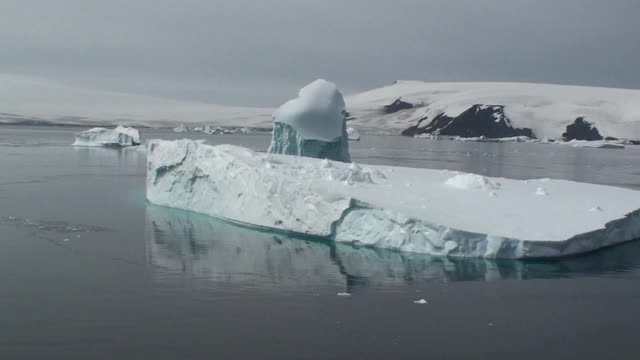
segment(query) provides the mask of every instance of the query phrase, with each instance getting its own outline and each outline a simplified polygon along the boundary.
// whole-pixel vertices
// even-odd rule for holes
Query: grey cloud
[[[165,0],[107,1],[75,0],[4,0],[0,8],[0,71],[42,76],[75,85],[219,103],[255,105],[274,105],[292,96],[299,87],[318,77],[330,79],[349,92],[382,85],[397,79],[418,79],[432,81],[531,81],[640,88],[640,73],[636,69],[640,54],[640,43],[637,39],[637,19],[640,14],[640,3],[636,0],[483,0],[331,0],[315,1],[293,0],[170,1]]]

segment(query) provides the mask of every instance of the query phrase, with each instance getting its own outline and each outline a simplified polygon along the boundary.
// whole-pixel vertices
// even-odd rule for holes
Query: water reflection
[[[357,248],[350,245],[295,237],[287,235],[258,231],[234,225],[198,214],[150,205],[146,208],[147,234],[147,258],[150,263],[164,271],[184,273],[194,277],[219,282],[239,284],[265,284],[282,286],[313,285],[338,285],[350,291],[359,286],[401,284],[430,281],[492,281],[506,279],[526,279],[608,275],[635,270],[640,266],[640,242],[631,243],[584,256],[552,261],[516,261],[508,260],[494,261],[478,259],[454,259],[368,248]]]

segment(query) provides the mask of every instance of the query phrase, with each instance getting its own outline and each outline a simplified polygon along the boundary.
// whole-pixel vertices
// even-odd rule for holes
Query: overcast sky
[[[0,72],[39,76],[76,86],[122,91],[223,104],[273,106],[295,95],[298,88],[319,77],[333,81],[347,93],[384,85],[400,78],[433,81],[527,81],[640,88],[640,0],[202,0],[0,0]]]

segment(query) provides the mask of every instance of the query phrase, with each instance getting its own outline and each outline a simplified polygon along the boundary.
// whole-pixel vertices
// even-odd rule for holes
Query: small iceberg
[[[186,126],[184,124],[180,124],[180,125],[174,128],[173,131],[177,133],[181,133],[190,132],[190,129]]]
[[[301,89],[298,97],[285,103],[273,114],[274,122],[272,139],[269,149],[270,153],[302,156],[348,162],[350,161],[348,138],[346,126],[346,115],[344,99],[335,84],[319,79]]]
[[[347,130],[348,139],[352,141],[359,141],[361,136],[359,132],[354,128],[348,127]]]
[[[123,147],[140,145],[141,143],[139,131],[135,128],[129,127],[118,126],[114,130],[98,127],[87,130],[77,134],[75,141],[72,145],[75,146],[100,147]]]

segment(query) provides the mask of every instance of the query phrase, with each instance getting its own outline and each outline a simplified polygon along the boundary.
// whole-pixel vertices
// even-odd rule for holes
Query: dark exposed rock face
[[[562,134],[563,141],[580,140],[584,140],[591,141],[602,140],[603,138],[593,123],[588,122],[582,117],[578,117],[573,124],[567,125],[566,132]]]
[[[499,138],[519,136],[535,137],[531,129],[525,128],[514,128],[504,112],[504,106],[498,105],[474,105],[458,116],[452,117],[442,114],[438,115],[426,126],[422,128],[421,124],[425,119],[421,119],[416,126],[410,128],[403,131],[403,135],[411,136],[419,134],[426,134],[467,137],[478,137],[483,136],[487,138]]]
[[[392,104],[386,105],[383,108],[383,112],[387,114],[389,114],[397,112],[403,110],[410,109],[414,107],[414,105],[410,103],[402,101],[401,98],[397,98]]]

